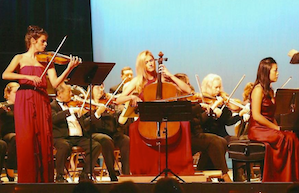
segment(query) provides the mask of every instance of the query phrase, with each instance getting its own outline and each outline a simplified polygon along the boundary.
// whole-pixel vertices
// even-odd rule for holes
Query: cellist
[[[133,106],[135,106],[144,99],[144,88],[149,85],[157,81],[156,63],[153,55],[150,51],[146,50],[140,53],[137,57],[136,64],[136,76],[130,83],[116,101],[119,105],[127,101],[131,101]],[[137,121],[130,125],[130,137],[131,141],[130,146],[130,168],[132,174],[157,174],[162,167],[161,166],[164,162],[161,160],[159,162],[159,153],[155,147],[151,147],[146,144],[142,140],[138,131],[138,121]],[[191,149],[190,144],[185,141],[190,139],[190,135],[189,131],[182,129],[183,130],[180,141],[174,150],[169,150],[169,166],[175,173],[186,174],[193,174]],[[185,83],[177,78],[167,70],[167,69],[163,63],[158,66],[162,76],[162,82],[172,82],[177,88],[179,90],[185,93],[190,93],[191,91],[190,87]],[[132,95],[133,92],[137,92],[139,95]],[[186,156],[186,148],[188,152],[190,156]],[[177,157],[183,158],[177,161]],[[164,160],[164,155],[160,157]]]

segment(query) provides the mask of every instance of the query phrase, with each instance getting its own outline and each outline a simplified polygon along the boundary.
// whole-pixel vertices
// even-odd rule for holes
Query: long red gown
[[[130,170],[133,175],[156,175],[160,173],[166,167],[165,156],[165,148],[162,148],[161,155],[156,147],[149,146],[144,142],[139,133],[138,128],[139,120],[131,124],[129,132],[130,138]],[[191,142],[190,127],[189,122],[181,122],[181,128],[182,130],[180,138],[176,144],[169,147],[168,154],[168,168],[176,174],[179,175],[194,175],[193,161],[191,149]]]
[[[130,137],[130,170],[133,175],[156,175],[160,173],[166,166],[165,146],[161,146],[161,153],[159,153],[157,146],[153,147],[146,144],[142,138],[138,129],[139,119],[130,125],[129,135]],[[168,168],[173,172],[178,175],[194,175],[193,161],[191,149],[191,139],[190,126],[189,122],[183,121],[180,125],[181,131],[181,135],[177,142],[169,147],[168,152]],[[154,80],[149,81],[146,85],[148,85],[156,81]],[[143,100],[143,91],[139,97]]]
[[[24,89],[20,89],[17,91],[14,110],[15,122],[18,169],[18,183],[54,182],[54,173],[53,150],[52,127],[51,109],[49,99],[46,90],[46,84],[47,84],[45,76],[43,76],[41,84],[34,90],[29,87],[33,86],[33,82],[23,79],[19,81],[20,85],[27,85]],[[44,69],[44,67],[30,66],[26,66],[20,69],[20,74],[33,75],[40,76]]]
[[[263,182],[291,182],[299,180],[299,142],[297,136],[293,132],[287,131],[280,131],[265,127],[254,120],[251,115],[249,122],[249,130],[248,135],[249,139],[262,142],[266,145],[266,151],[264,163],[264,171]],[[265,97],[262,99],[261,114],[273,123],[274,117],[276,106],[272,101],[270,97]]]

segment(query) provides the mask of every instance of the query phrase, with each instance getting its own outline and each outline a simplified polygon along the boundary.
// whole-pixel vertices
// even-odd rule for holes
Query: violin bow
[[[180,99],[189,97],[195,95],[193,94],[187,94],[189,95],[185,95],[176,97],[172,97],[164,99],[158,99],[151,101],[154,102],[167,102],[167,101]]]
[[[112,99],[116,94],[120,88],[124,83],[127,78],[126,76],[125,78],[119,85],[110,98],[106,103],[105,106],[106,108],[107,106]]]
[[[89,86],[86,94],[83,100],[83,103],[81,107],[79,112],[79,116],[81,116],[82,112],[86,102],[88,96],[90,92],[90,88]]]
[[[292,76],[290,76],[287,80],[280,88],[284,88],[288,82],[292,79]]]
[[[197,84],[199,91],[199,92],[202,96],[202,102],[206,104],[204,99],[204,95],[203,95],[200,82],[199,77],[197,74],[195,76]]]
[[[48,69],[50,65],[56,56],[61,47],[65,41],[67,37],[66,35],[62,40],[60,44],[56,50],[54,54],[51,59],[47,65],[45,69],[40,77],[41,78],[42,78]]]
[[[239,86],[245,77],[245,73],[241,78],[238,83],[233,90],[229,96],[227,101],[229,102],[230,99],[235,92],[236,90]],[[225,105],[223,105],[221,109],[222,111],[224,109]]]

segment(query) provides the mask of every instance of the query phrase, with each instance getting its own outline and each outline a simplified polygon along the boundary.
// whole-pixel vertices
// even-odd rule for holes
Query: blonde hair
[[[245,85],[244,90],[242,96],[243,96],[243,100],[244,102],[250,99],[249,98],[249,97],[254,85],[254,83],[250,82],[249,82]]]
[[[14,87],[19,87],[20,86],[19,83],[15,82],[11,82],[7,84],[4,90],[4,97],[7,101],[9,96],[9,95]]]
[[[222,80],[220,76],[216,74],[209,74],[203,79],[202,84],[202,92],[205,93],[211,93],[211,90],[213,85],[213,81],[215,80],[219,80],[221,83],[221,89],[223,92],[222,81]]]
[[[146,50],[144,51],[143,51],[137,56],[136,63],[136,80],[137,78],[136,88],[135,88],[138,93],[140,93],[142,90],[144,86],[147,82],[148,81],[148,77],[147,73],[145,60],[147,56],[151,56],[154,60],[154,57],[150,51]],[[154,78],[158,77],[157,76],[157,72],[155,70],[154,74]],[[156,69],[156,64],[154,61],[154,66]]]

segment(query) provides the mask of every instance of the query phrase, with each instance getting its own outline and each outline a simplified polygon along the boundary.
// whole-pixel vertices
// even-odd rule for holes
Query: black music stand
[[[191,117],[191,102],[189,101],[174,101],[172,102],[138,102],[138,107],[139,111],[140,121],[148,121],[165,122],[165,130],[162,132],[165,132],[165,154],[166,158],[165,169],[162,170],[151,182],[155,181],[158,177],[165,173],[165,177],[167,177],[169,172],[171,173],[184,183],[185,181],[175,174],[172,170],[168,168],[168,133],[167,122],[172,121],[190,121]],[[159,131],[158,130],[157,135],[158,135]],[[159,130],[160,128],[157,129]]]
[[[74,69],[68,77],[68,84],[73,84],[81,86],[90,86],[91,90],[93,84],[102,84],[112,69],[114,67],[115,63],[109,63],[89,62],[84,62]],[[93,171],[92,162],[92,133],[90,133],[90,179],[92,179],[92,169]],[[90,116],[91,114],[91,109],[92,91],[90,90]],[[92,123],[90,118],[90,129],[92,124]]]

